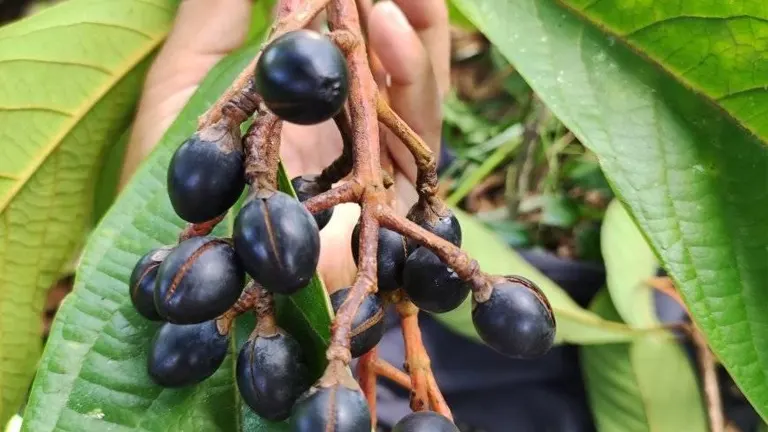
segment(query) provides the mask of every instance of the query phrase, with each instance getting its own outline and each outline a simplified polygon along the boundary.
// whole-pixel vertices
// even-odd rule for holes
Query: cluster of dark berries
[[[148,362],[149,377],[163,387],[181,387],[197,384],[214,374],[227,355],[232,322],[240,314],[253,309],[257,317],[256,326],[236,358],[236,382],[243,399],[260,417],[278,421],[289,417],[294,431],[370,431],[371,419],[366,399],[347,370],[334,363],[313,386],[300,344],[274,322],[272,295],[293,295],[308,285],[319,263],[320,231],[331,220],[333,207],[313,215],[301,203],[331,189],[331,183],[320,175],[306,175],[292,179],[297,199],[277,189],[274,179],[276,167],[262,162],[270,156],[258,153],[248,145],[261,136],[249,133],[242,137],[239,123],[225,115],[223,119],[198,131],[175,151],[166,174],[171,205],[179,217],[191,224],[177,245],[150,250],[137,262],[130,279],[130,297],[137,311],[148,320],[163,321],[152,342]],[[429,247],[382,226],[378,234],[378,292],[366,296],[357,310],[350,331],[350,355],[360,357],[378,344],[384,332],[383,313],[387,301],[405,296],[421,310],[438,314],[456,309],[474,290],[472,318],[478,332],[488,345],[508,356],[527,358],[543,355],[554,342],[555,322],[546,299],[533,284],[523,278],[482,276],[483,284],[465,281]],[[298,30],[279,37],[266,46],[254,70],[253,88],[262,104],[281,121],[309,125],[329,120],[340,112],[348,97],[348,71],[345,56],[327,36],[308,30]],[[408,219],[459,249],[463,235],[456,216],[436,199],[419,201],[410,211]],[[450,420],[435,413],[418,412],[405,417],[394,429],[398,431],[456,431]],[[209,235],[213,225],[238,202],[247,185],[250,190],[235,218],[232,238],[219,238]],[[337,312],[350,292],[349,288],[332,293],[331,303]],[[360,225],[354,228],[351,247],[356,263],[359,257]]]
[[[275,324],[270,302],[272,294],[291,295],[308,285],[316,270],[320,251],[319,231],[330,219],[332,210],[312,216],[299,200],[274,188],[251,185],[251,190],[236,217],[232,238],[218,238],[210,235],[190,236],[172,247],[163,247],[147,252],[136,264],[130,278],[130,297],[135,308],[145,319],[164,322],[152,340],[148,361],[148,375],[160,386],[172,388],[194,385],[213,375],[227,355],[232,321],[239,302],[252,296],[258,300],[245,305],[256,310],[262,302],[264,310],[257,311],[257,326],[241,349],[236,361],[236,382],[243,399],[262,419],[281,420],[288,418],[298,398],[310,389],[310,379],[300,344],[289,334]],[[340,111],[347,98],[347,62],[337,47],[325,35],[301,29],[274,40],[264,51],[256,69],[255,84],[267,108],[283,120],[301,124],[314,124],[331,118]],[[203,224],[216,219],[227,212],[239,199],[247,185],[246,162],[239,127],[220,122],[198,132],[182,144],[173,155],[167,173],[167,187],[172,206],[178,216],[192,224]],[[329,189],[313,175],[292,180],[300,198],[305,199]],[[252,280],[252,292],[245,288],[247,277]]]

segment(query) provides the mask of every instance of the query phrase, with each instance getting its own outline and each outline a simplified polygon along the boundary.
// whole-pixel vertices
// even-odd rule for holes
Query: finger
[[[370,41],[390,77],[390,86],[388,90],[391,106],[430,147],[435,151],[439,148],[442,116],[440,95],[435,79],[429,55],[417,34],[397,5],[390,1],[377,3],[372,12],[370,23]],[[411,156],[399,140],[389,139],[389,143],[392,156],[398,167],[414,182],[416,169]]]
[[[247,34],[250,18],[251,0],[219,0],[215,3],[208,0],[186,0],[181,2],[170,34],[152,65],[145,81],[144,88],[126,154],[121,177],[120,186],[124,185],[143,159],[158,142],[178,113],[196,89],[200,81],[221,58],[242,44]]]
[[[450,34],[448,10],[446,4],[446,0],[394,0],[415,30],[430,57],[430,59],[441,96],[445,95],[450,85]]]

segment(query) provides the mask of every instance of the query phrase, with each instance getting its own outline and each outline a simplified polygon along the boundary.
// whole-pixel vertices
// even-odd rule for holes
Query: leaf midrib
[[[121,81],[132,71],[153,51],[164,41],[166,33],[163,33],[153,39],[151,35],[143,34],[149,38],[148,44],[143,49],[139,48],[134,56],[130,56],[123,64],[116,68],[103,85],[95,91],[84,102],[79,109],[69,115],[69,119],[63,126],[58,134],[39,152],[39,156],[31,161],[24,170],[17,177],[18,179],[0,201],[0,213],[4,213],[8,206],[37,171],[73,131],[82,119],[89,114],[96,105],[114,88],[115,84]]]
[[[628,34],[622,34],[612,30],[605,24],[588,16],[583,10],[576,8],[562,0],[551,0],[563,8],[569,11],[578,19],[591,28],[596,29],[608,36],[613,38],[642,59],[656,68],[717,109],[726,117],[731,120],[737,125],[747,131],[758,139],[763,144],[768,145],[768,139],[759,134],[757,130],[743,122],[740,118],[736,117],[718,102],[730,98],[732,94],[717,98],[708,95],[702,87],[691,81],[677,74],[660,61],[653,58],[638,45],[627,40]],[[757,90],[753,88],[741,91],[741,92]],[[747,16],[750,18],[759,19],[758,17]]]

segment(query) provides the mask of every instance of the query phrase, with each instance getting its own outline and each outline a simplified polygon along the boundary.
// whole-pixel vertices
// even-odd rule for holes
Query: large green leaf
[[[584,346],[581,350],[581,362],[590,404],[598,431],[647,432],[705,432],[709,430],[701,396],[692,364],[676,341],[670,338],[661,338],[657,335],[646,335],[630,343],[624,343]],[[606,291],[601,291],[596,297],[590,309],[605,319],[618,321],[620,318]]]
[[[133,266],[140,255],[155,246],[174,243],[183,224],[171,208],[165,185],[166,169],[174,149],[195,130],[197,117],[208,107],[255,54],[259,46],[253,46],[222,61],[208,76],[153,152],[140,168],[90,238],[78,272],[74,291],[65,301],[58,313],[36,378],[24,421],[24,430],[39,432],[54,430],[101,431],[145,430],[152,431],[184,430],[217,431],[282,429],[280,425],[270,424],[257,418],[241,403],[233,378],[234,356],[251,327],[248,317],[238,321],[232,351],[216,374],[195,388],[168,390],[155,386],[146,374],[146,358],[149,342],[158,325],[142,319],[133,309],[128,296],[127,281]],[[316,277],[311,285],[292,297],[279,299],[278,319],[300,342],[308,353],[311,368],[317,377],[325,365],[324,350],[330,327],[330,311],[327,295]],[[225,236],[231,231],[234,211],[217,227],[216,234]],[[290,184],[281,176],[282,185]]]
[[[601,229],[601,248],[606,270],[607,288],[614,306],[624,322],[636,327],[658,324],[654,305],[652,288],[646,283],[647,279],[654,276],[658,267],[657,261],[647,242],[626,210],[618,200],[613,200],[607,208]]]
[[[765,45],[765,5],[761,2],[716,2],[697,0],[683,2],[641,2],[607,1],[590,2],[605,16],[637,28],[674,13],[680,16],[635,34],[644,44],[608,33],[604,22],[584,21],[585,15],[552,0],[453,0],[470,19],[495,43],[566,126],[599,157],[602,168],[681,292],[693,316],[715,352],[763,418],[768,418],[768,285],[768,147],[763,136],[755,136],[741,126],[746,124],[761,133],[763,109],[757,101],[762,89],[721,99],[723,85],[744,90],[743,81],[764,76],[768,60],[740,56]],[[663,48],[670,59],[699,57],[702,66],[729,56],[738,62],[727,68],[725,63],[708,77],[693,62],[687,67],[697,71],[695,82],[690,75],[658,61]],[[748,100],[749,113],[743,116],[732,102]],[[734,65],[750,65],[748,74]],[[719,33],[713,33],[713,25],[720,25]],[[687,33],[679,30],[688,25]]]
[[[0,230],[0,424],[4,424],[18,409],[31,381],[42,344],[40,318],[46,290],[54,282],[79,246],[91,221],[95,184],[102,157],[117,141],[130,122],[149,60],[169,30],[177,0],[72,0],[0,29]]]
[[[490,274],[523,276],[533,281],[544,291],[554,310],[557,322],[556,341],[580,344],[596,344],[631,340],[644,332],[633,330],[624,324],[608,321],[582,308],[576,303],[559,287],[505,244],[490,230],[472,216],[454,208],[454,211],[462,226],[463,240],[462,248],[478,261],[483,271]],[[458,333],[474,339],[480,340],[473,326],[471,316],[471,302],[469,298],[458,308],[448,313],[433,315],[439,320]],[[654,329],[646,329],[645,331],[657,331]]]

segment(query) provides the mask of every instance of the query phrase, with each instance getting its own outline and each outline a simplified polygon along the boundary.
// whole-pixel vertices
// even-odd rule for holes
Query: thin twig
[[[482,296],[490,292],[490,285],[488,277],[481,271],[477,262],[465,252],[450,242],[430,232],[413,222],[397,214],[391,208],[380,207],[378,215],[379,222],[385,227],[412,239],[431,250],[440,257],[443,262],[456,272],[459,277],[471,284],[474,290]]]
[[[377,375],[375,366],[377,357],[377,348],[375,347],[360,358],[358,365],[358,379],[361,389],[367,400],[372,423],[372,427],[375,431],[376,425],[376,408],[377,404],[376,393],[376,389]]]
[[[421,197],[433,197],[437,193],[438,185],[438,178],[436,172],[437,163],[434,154],[431,150],[416,132],[404,121],[400,118],[384,100],[380,95],[377,95],[377,108],[378,118],[396,137],[400,139],[415,159],[417,170],[416,190]]]
[[[397,304],[397,310],[400,316],[403,335],[405,346],[405,362],[406,370],[410,376],[412,385],[410,401],[410,406],[413,411],[420,411],[428,409],[429,405],[428,382],[428,370],[430,370],[430,362],[423,347],[420,330],[418,324],[418,308],[406,299]]]
[[[225,213],[211,220],[205,222],[194,224],[189,222],[179,236],[179,243],[193,237],[204,236],[209,235],[221,221],[226,217],[226,213]]]
[[[381,358],[376,358],[374,366],[377,375],[387,378],[402,387],[409,390],[411,389],[411,381],[409,376]]]
[[[347,176],[352,171],[353,155],[353,140],[348,108],[345,106],[341,112],[334,117],[335,122],[342,138],[343,147],[341,155],[325,168],[319,175],[318,180],[324,184],[329,186],[337,182]]]

